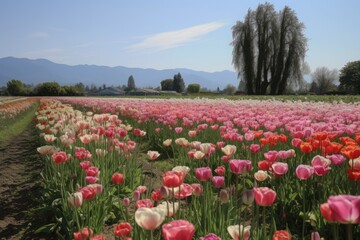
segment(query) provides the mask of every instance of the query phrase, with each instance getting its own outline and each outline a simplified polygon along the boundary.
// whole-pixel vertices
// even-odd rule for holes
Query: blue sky
[[[0,0],[0,57],[14,56],[34,59],[45,58],[55,62],[72,65],[87,64],[163,69],[174,68],[189,68],[197,70],[210,71],[232,70],[232,38],[231,27],[239,20],[243,20],[248,8],[254,9],[265,1],[239,0],[183,0],[179,1],[163,0],[90,0],[63,0],[59,1],[37,0]],[[360,59],[360,1],[356,0],[305,0],[281,1],[270,1],[278,11],[286,5],[292,8],[306,27],[305,34],[308,39],[308,48],[306,59],[312,71],[321,66],[340,69],[348,62]]]

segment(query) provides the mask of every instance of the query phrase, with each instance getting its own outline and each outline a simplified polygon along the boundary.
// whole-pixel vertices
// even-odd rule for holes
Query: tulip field
[[[37,227],[36,232],[52,234],[57,239],[155,239],[176,240],[201,239],[205,240],[228,239],[246,240],[251,239],[360,239],[360,102],[345,103],[341,101],[326,102],[263,100],[194,99],[94,98],[42,98],[35,116],[36,128],[43,144],[36,149],[44,160],[44,168],[41,175],[44,189],[41,199],[44,205],[36,210],[46,223]]]

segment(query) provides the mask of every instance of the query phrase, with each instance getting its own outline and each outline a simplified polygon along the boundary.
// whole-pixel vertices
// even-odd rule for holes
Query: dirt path
[[[36,147],[38,146],[39,138],[36,133],[34,127],[31,123],[26,130],[6,145],[0,146],[0,239],[35,239],[26,230],[30,221],[27,211],[36,205],[37,194],[40,188],[39,184],[40,172],[42,168],[41,160],[36,151]]]

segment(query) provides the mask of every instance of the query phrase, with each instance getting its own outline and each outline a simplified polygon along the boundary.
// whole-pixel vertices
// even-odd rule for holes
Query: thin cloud
[[[48,38],[49,36],[49,34],[45,32],[33,32],[29,34],[29,37],[32,38]]]
[[[138,49],[143,50],[141,49],[163,50],[178,47],[197,40],[201,37],[211,32],[216,30],[225,25],[222,21],[218,21],[205,24],[197,25],[187,28],[179,30],[166,32],[155,34],[144,39],[139,43],[130,46],[129,49]]]

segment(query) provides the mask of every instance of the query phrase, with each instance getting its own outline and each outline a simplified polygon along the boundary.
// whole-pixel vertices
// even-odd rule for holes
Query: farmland
[[[360,103],[356,97],[298,98],[254,98],[238,97],[233,99],[213,98],[71,98],[59,97],[26,100],[4,99],[4,108],[0,113],[4,122],[10,127],[31,112],[33,118],[32,131],[36,131],[37,143],[28,146],[38,153],[41,163],[41,191],[38,206],[32,210],[35,221],[29,226],[30,232],[57,239],[248,239],[356,239],[360,234],[360,186]],[[24,105],[10,105],[13,101]],[[15,140],[5,139],[11,143]]]

